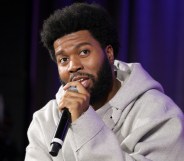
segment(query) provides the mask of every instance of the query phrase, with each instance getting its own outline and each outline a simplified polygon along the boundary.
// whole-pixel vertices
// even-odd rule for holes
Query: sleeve
[[[119,126],[120,132],[118,136],[118,140],[121,145],[122,150],[127,152],[126,153],[130,156],[136,160],[140,161],[144,161],[145,159],[153,161],[173,161],[175,160],[180,161],[184,161],[184,152],[183,154],[184,147],[184,118],[183,113],[173,101],[166,96],[159,92],[154,90],[149,92],[145,93],[145,95],[136,102],[133,107],[125,118],[121,118],[123,123]]]
[[[29,144],[26,148],[25,161],[39,161],[43,160],[44,161],[50,161],[52,160],[44,143],[45,142],[44,140],[43,133],[41,131],[41,127],[40,127],[38,122],[35,117],[33,119],[28,129],[28,134],[27,132]]]
[[[176,117],[171,118],[169,117],[164,117],[162,118],[153,120],[147,119],[141,119],[136,123],[140,125],[139,126],[133,129],[124,139],[121,144],[122,144],[122,149],[127,152],[130,156],[136,160],[143,161],[147,159],[147,160],[154,161],[161,161],[165,160],[170,161],[176,160],[179,161],[183,161],[184,155],[183,151],[184,149],[184,136],[183,138],[184,133],[183,124],[181,119]]]

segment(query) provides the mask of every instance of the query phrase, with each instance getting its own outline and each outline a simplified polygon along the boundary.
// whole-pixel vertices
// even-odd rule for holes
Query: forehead
[[[62,37],[61,37],[54,41],[54,48],[59,47],[57,46],[68,44],[66,43],[71,43],[71,44],[75,41],[76,44],[76,40],[78,42],[88,41],[93,42],[97,42],[97,40],[93,38],[93,37],[89,31],[85,30],[80,30],[82,31],[73,32],[75,33],[68,34]]]
[[[70,34],[65,35],[65,36],[59,38],[55,41],[53,45],[54,47],[55,55],[59,55],[63,53],[69,52],[76,49],[77,50],[81,47],[85,45],[89,45],[97,50],[101,50],[102,49],[100,44],[91,34],[88,30],[79,30],[81,31],[74,32]]]

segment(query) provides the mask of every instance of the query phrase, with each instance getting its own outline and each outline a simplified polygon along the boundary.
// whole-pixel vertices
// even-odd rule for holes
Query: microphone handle
[[[61,111],[63,111],[62,115],[60,119],[59,124],[57,128],[53,139],[52,140],[51,145],[51,149],[49,153],[53,156],[57,156],[60,149],[61,149],[64,142],[65,137],[67,133],[69,126],[71,123],[71,115],[68,109],[66,108],[65,108]],[[70,86],[68,90],[75,92],[78,92],[77,88],[74,86]]]
[[[51,145],[51,149],[49,153],[53,156],[57,156],[59,151],[62,147],[64,140],[68,130],[68,128],[71,122],[71,115],[68,109],[66,108],[64,108],[63,111],[62,115],[60,119],[59,124],[55,133],[55,135],[53,139],[52,140]]]

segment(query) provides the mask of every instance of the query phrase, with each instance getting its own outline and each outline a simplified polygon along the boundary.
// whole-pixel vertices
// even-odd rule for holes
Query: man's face
[[[107,53],[113,54],[113,52],[111,53],[111,50],[108,50],[108,52],[104,52],[99,43],[92,36],[87,30],[80,30],[82,31],[75,32],[67,35],[58,39],[54,42],[54,46],[56,58],[60,79],[64,85],[65,84],[71,81],[80,81],[83,86],[90,92],[91,96],[90,104],[92,104],[99,101],[102,97],[107,96],[109,91],[112,86],[112,71],[111,66],[113,62],[109,63],[109,61],[107,58]]]

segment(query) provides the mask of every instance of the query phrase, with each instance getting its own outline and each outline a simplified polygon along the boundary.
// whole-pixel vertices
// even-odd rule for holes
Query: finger
[[[74,82],[70,82],[66,84],[63,88],[65,90],[69,89],[70,86],[75,86],[77,89],[79,93],[83,93],[84,94],[88,93],[88,92],[84,87],[79,81],[72,81]]]
[[[88,92],[87,94],[83,94],[75,92],[70,91],[66,91],[61,100],[60,103],[62,102],[62,103],[66,101],[67,102],[72,102],[72,103],[77,101],[81,103],[82,104],[87,104],[88,107],[89,103],[89,97],[90,99]]]
[[[76,120],[78,118],[88,109],[89,105],[88,103],[83,101],[81,98],[77,97],[68,97],[66,98],[60,102],[59,106],[59,110],[61,110],[65,108],[67,108],[71,114],[72,122]]]
[[[78,98],[84,101],[87,101],[89,98],[90,97],[88,93],[82,94],[84,93],[75,92],[69,90],[65,91],[65,92],[62,98],[61,97],[61,101],[65,100],[65,99],[69,100],[74,101]]]

